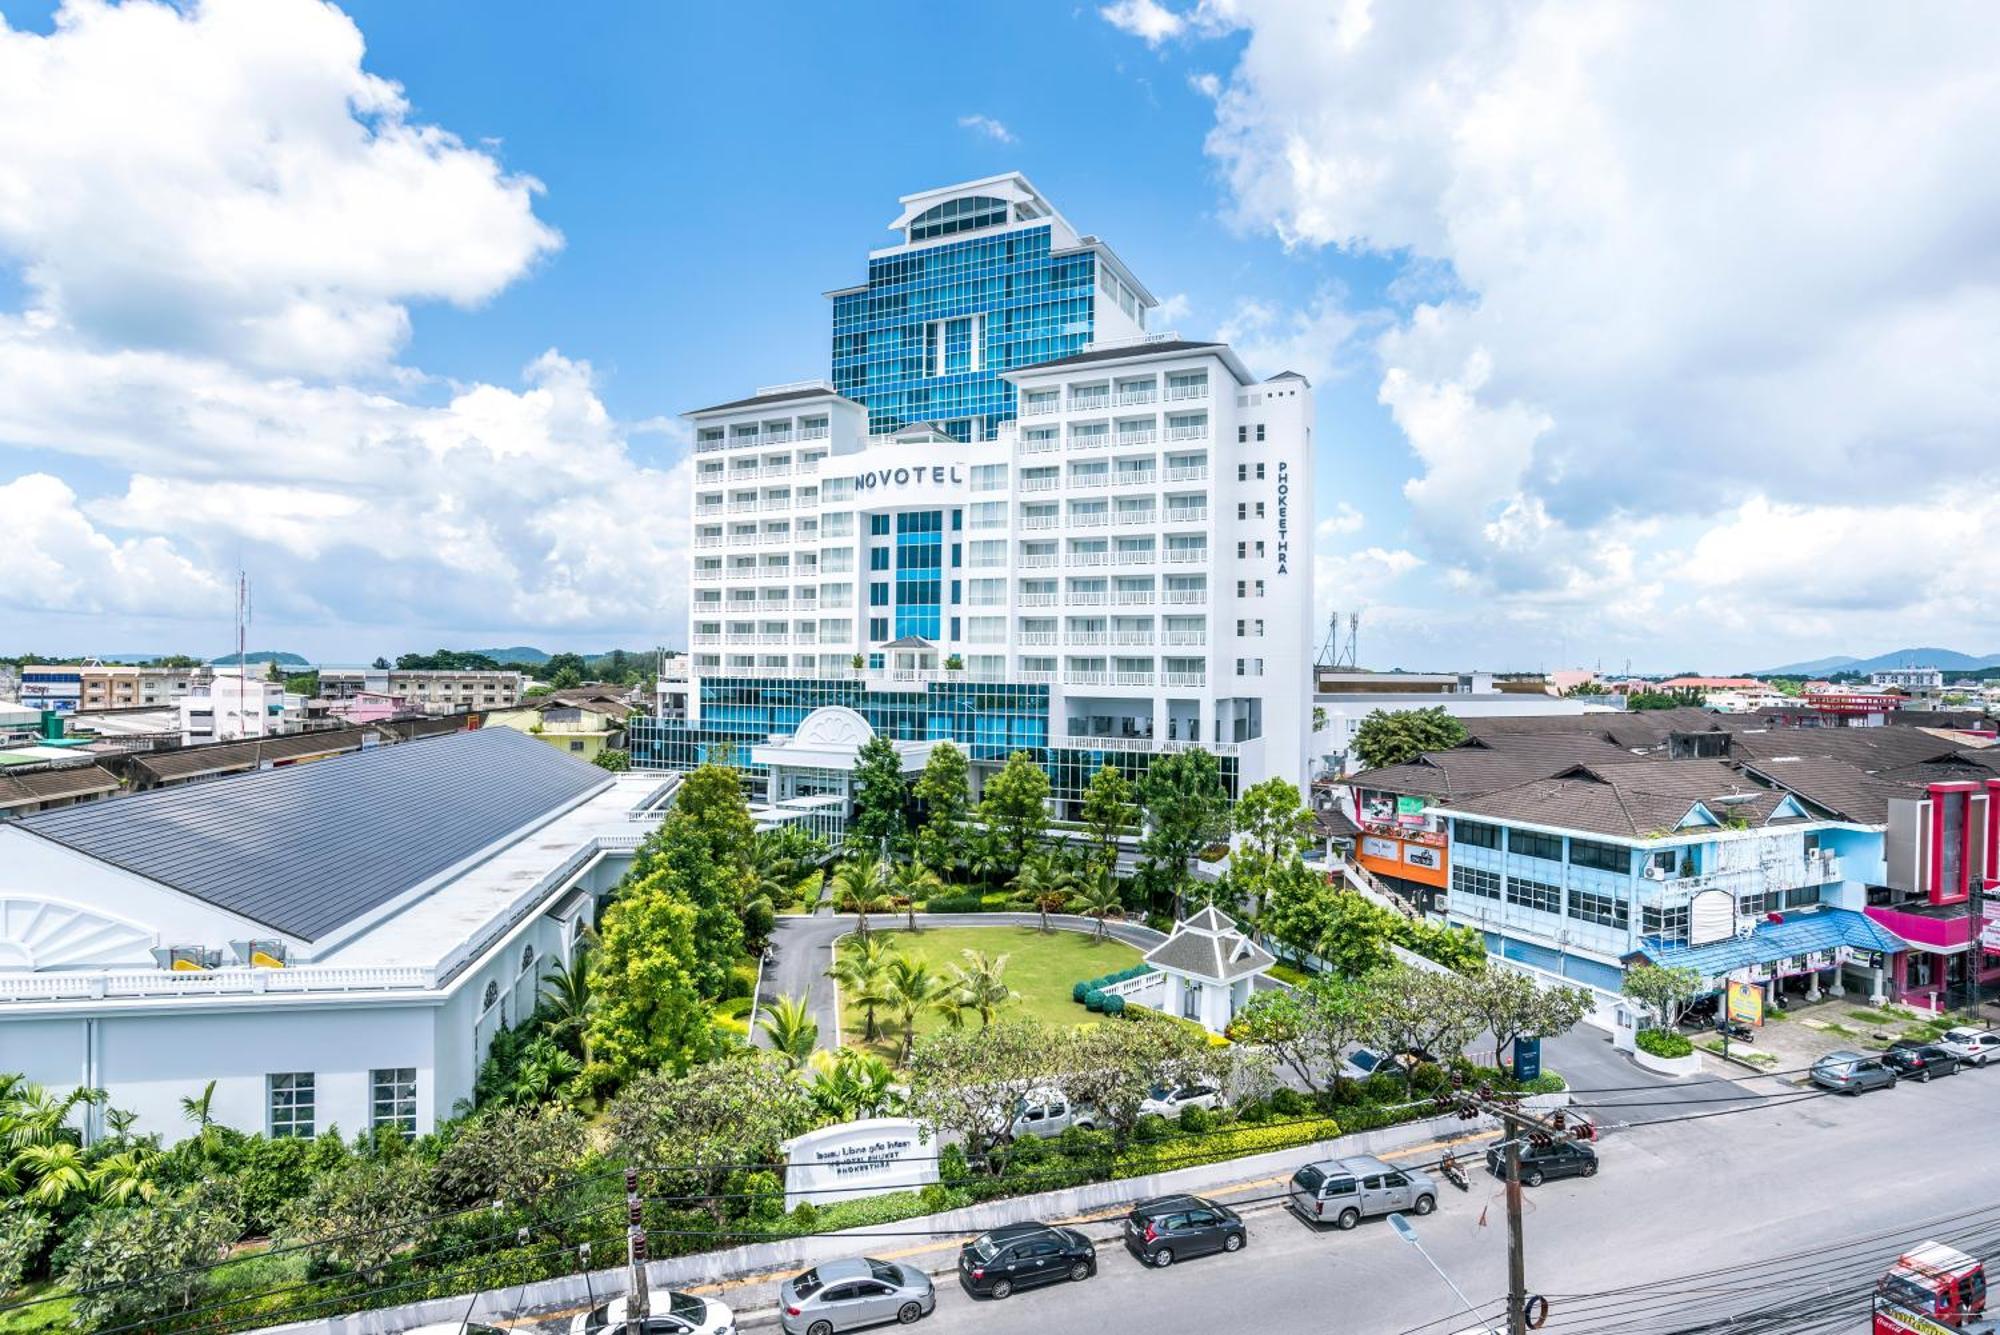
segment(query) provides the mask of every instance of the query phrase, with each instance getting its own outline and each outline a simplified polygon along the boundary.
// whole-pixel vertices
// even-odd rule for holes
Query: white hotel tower
[[[829,814],[843,806],[856,750],[875,732],[892,738],[912,772],[948,737],[972,756],[975,786],[1015,750],[1027,750],[1050,771],[1059,815],[1069,815],[1091,773],[1108,762],[1136,777],[1155,755],[1196,746],[1214,752],[1232,789],[1275,775],[1304,784],[1310,728],[1313,474],[1311,386],[1296,373],[1257,378],[1227,346],[1144,331],[1153,299],[1100,240],[1080,234],[1018,173],[905,197],[893,245],[871,253],[868,283],[835,292],[833,379],[779,386],[688,414],[696,433],[688,718],[646,721],[634,730],[637,763],[686,769],[726,742],[778,808]]]

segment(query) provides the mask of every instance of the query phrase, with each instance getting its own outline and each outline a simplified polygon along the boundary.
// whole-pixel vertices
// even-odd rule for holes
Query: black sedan
[[[1568,1176],[1594,1177],[1599,1165],[1595,1150],[1590,1146],[1572,1141],[1560,1140],[1546,1146],[1521,1145],[1518,1152],[1521,1184],[1531,1187],[1540,1186],[1544,1180]],[[1496,1146],[1488,1149],[1486,1157],[1489,1170],[1496,1177],[1505,1178],[1507,1168],[1504,1150]]]
[[[1935,1076],[1956,1074],[1961,1066],[1960,1059],[1940,1046],[1902,1039],[1881,1055],[1883,1062],[1903,1078],[1927,1082]]]
[[[1122,1232],[1125,1244],[1135,1257],[1152,1266],[1164,1268],[1179,1259],[1212,1252],[1237,1252],[1247,1243],[1247,1232],[1239,1215],[1226,1207],[1196,1196],[1182,1194],[1141,1201],[1129,1213]]]
[[[1025,1223],[999,1227],[979,1236],[962,1248],[957,1266],[960,1283],[974,1296],[1005,1299],[1017,1289],[1061,1280],[1082,1281],[1096,1273],[1094,1246],[1084,1235],[1073,1229],[1039,1223]]]

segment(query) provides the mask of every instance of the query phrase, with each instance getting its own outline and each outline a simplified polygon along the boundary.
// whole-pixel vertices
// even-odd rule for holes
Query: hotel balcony
[[[1167,468],[1167,478],[1168,482],[1196,482],[1208,480],[1209,471],[1206,465],[1196,465],[1194,466],[1178,466]]]

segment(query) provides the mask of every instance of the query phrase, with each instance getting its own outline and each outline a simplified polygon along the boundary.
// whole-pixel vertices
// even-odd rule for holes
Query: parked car
[[[1142,1262],[1163,1268],[1182,1258],[1213,1252],[1237,1252],[1247,1242],[1247,1231],[1239,1215],[1229,1208],[1197,1196],[1183,1194],[1155,1198],[1138,1203],[1127,1216],[1123,1232],[1125,1246]]]
[[[936,1298],[932,1281],[923,1271],[899,1264],[865,1257],[824,1262],[782,1283],[779,1296],[779,1322],[786,1335],[827,1335],[892,1322],[911,1324],[933,1311]]]
[[[1599,1165],[1595,1149],[1588,1145],[1569,1140],[1558,1140],[1547,1146],[1523,1145],[1518,1148],[1520,1180],[1524,1186],[1537,1187],[1548,1179],[1570,1176],[1590,1177],[1597,1173]],[[1504,1180],[1506,1173],[1505,1151],[1499,1146],[1488,1147],[1486,1159],[1489,1172]]]
[[[423,1325],[406,1331],[403,1335],[506,1335],[505,1331],[493,1326],[471,1321],[459,1322],[454,1321]]]
[[[1893,1087],[1898,1081],[1898,1074],[1879,1057],[1871,1057],[1845,1049],[1827,1054],[1814,1062],[1810,1070],[1811,1082],[1834,1092],[1859,1094],[1871,1089]]]
[[[1073,1106],[1061,1092],[1053,1089],[1036,1089],[1028,1092],[1017,1102],[1014,1115],[1005,1132],[1006,1138],[1015,1139],[1025,1136],[1053,1138],[1073,1126],[1094,1130],[1096,1123],[1095,1111],[1085,1106]]]
[[[1956,1074],[1961,1063],[1958,1058],[1940,1045],[1910,1040],[1899,1040],[1883,1055],[1882,1060],[1900,1077],[1927,1082],[1935,1076]]]
[[[1407,1068],[1404,1062],[1395,1056],[1363,1047],[1357,1047],[1342,1059],[1342,1074],[1350,1079],[1364,1080],[1377,1072],[1398,1075],[1406,1074]]]
[[[1177,1117],[1183,1108],[1192,1107],[1213,1110],[1221,1106],[1222,1094],[1216,1087],[1199,1084],[1175,1087],[1155,1086],[1140,1106],[1140,1115],[1156,1115],[1169,1118]]]
[[[1041,1223],[1022,1223],[994,1229],[967,1243],[960,1252],[957,1271],[960,1282],[973,1296],[1004,1299],[1018,1289],[1061,1280],[1081,1281],[1090,1278],[1096,1270],[1094,1247],[1084,1235],[1073,1229]]]
[[[1950,1029],[1936,1041],[1938,1046],[1961,1060],[1961,1064],[1982,1067],[2000,1059],[2000,1033],[1967,1027]]]
[[[670,1290],[658,1290],[650,1292],[642,1326],[645,1335],[736,1335],[732,1311],[720,1302]],[[571,1335],[598,1335],[609,1327],[614,1335],[620,1335],[627,1320],[627,1299],[619,1297],[576,1316],[571,1323]]]
[[[1293,1174],[1286,1204],[1315,1228],[1329,1222],[1344,1230],[1353,1228],[1362,1217],[1406,1210],[1424,1216],[1435,1208],[1437,1196],[1436,1182],[1420,1169],[1399,1169],[1371,1155],[1310,1163]]]

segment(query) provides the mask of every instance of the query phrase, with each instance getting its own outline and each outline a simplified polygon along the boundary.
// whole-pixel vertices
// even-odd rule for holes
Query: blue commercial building
[[[833,292],[832,386],[867,408],[869,432],[882,435],[915,423],[936,423],[957,441],[985,440],[1016,414],[1015,391],[998,373],[1077,354],[1090,344],[1140,336],[1153,299],[1102,241],[1077,233],[1023,175],[1009,174],[903,197],[903,210],[890,226],[902,240],[870,254],[866,284]]]

